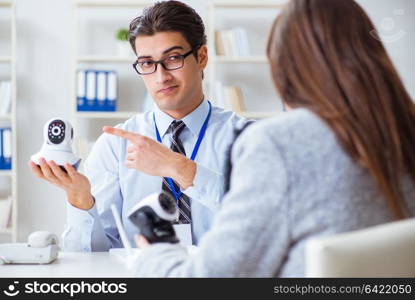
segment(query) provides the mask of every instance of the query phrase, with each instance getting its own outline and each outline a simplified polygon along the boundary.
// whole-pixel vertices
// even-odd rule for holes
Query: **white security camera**
[[[40,151],[37,153],[31,156],[31,159],[34,163],[39,164],[39,159],[43,157],[48,161],[53,160],[58,166],[64,166],[67,162],[76,168],[78,168],[81,159],[75,156],[72,150],[73,133],[73,129],[70,123],[64,119],[58,118],[53,118],[45,124],[43,134],[44,138],[44,142]]]
[[[172,196],[164,192],[159,193],[155,193],[148,196],[134,206],[128,214],[129,220],[139,228],[141,234],[151,243],[167,242],[172,243],[178,243],[179,241],[176,236],[172,223],[178,219],[179,215],[176,202]]]

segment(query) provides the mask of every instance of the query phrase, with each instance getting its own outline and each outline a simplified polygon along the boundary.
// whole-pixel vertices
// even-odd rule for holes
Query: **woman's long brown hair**
[[[401,188],[401,180],[405,174],[410,175],[415,183],[415,107],[375,30],[374,25],[361,7],[353,0],[291,0],[283,10],[274,23],[268,40],[267,53],[270,63],[273,80],[284,102],[291,107],[303,107],[311,110],[323,119],[335,133],[340,143],[348,154],[371,174],[398,220],[409,215]]]

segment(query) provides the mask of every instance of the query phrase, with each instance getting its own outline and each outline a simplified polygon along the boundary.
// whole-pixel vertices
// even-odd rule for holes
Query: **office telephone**
[[[0,244],[0,264],[49,264],[57,258],[59,249],[57,236],[46,231],[37,231],[29,235],[27,243],[12,243]]]

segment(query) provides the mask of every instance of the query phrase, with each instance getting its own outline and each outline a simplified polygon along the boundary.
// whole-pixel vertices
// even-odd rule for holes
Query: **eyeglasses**
[[[161,64],[164,69],[170,71],[179,69],[183,67],[185,58],[195,51],[197,49],[193,49],[188,52],[184,54],[173,54],[163,59],[156,61],[149,59],[145,59],[141,61],[136,61],[133,65],[133,67],[138,74],[143,75],[148,75],[157,72],[157,64]]]

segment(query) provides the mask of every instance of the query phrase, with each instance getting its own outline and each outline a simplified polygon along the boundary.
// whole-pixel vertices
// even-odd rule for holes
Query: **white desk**
[[[127,263],[122,260],[119,256],[105,252],[80,253],[60,252],[58,258],[50,264],[46,264],[42,265],[38,264],[34,265],[0,265],[0,277],[84,277],[133,277],[132,271],[128,269]]]

